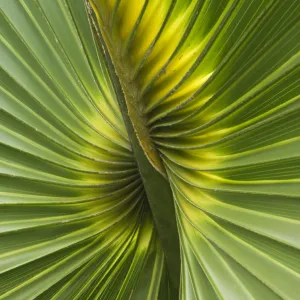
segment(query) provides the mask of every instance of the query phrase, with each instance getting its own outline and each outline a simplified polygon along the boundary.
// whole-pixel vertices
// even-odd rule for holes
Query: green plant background
[[[90,0],[0,0],[0,299],[80,299],[120,300],[211,299],[240,300],[299,299],[300,287],[300,1],[294,0]]]

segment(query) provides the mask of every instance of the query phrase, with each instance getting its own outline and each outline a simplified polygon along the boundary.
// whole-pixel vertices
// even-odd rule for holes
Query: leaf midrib
[[[121,110],[133,151],[148,199],[157,231],[162,243],[163,248],[169,275],[171,281],[172,299],[178,299],[179,295],[180,277],[180,259],[179,238],[173,196],[169,183],[163,175],[165,171],[159,155],[150,138],[146,123],[138,104],[140,99],[132,91],[137,88],[134,82],[130,82],[124,71],[121,60],[117,58],[116,52],[114,51],[105,31],[105,26],[97,25],[95,19],[95,15],[90,14],[90,18],[96,39],[106,60],[108,70],[113,83],[117,99]],[[151,158],[147,152],[150,151]],[[96,7],[92,7],[96,10]]]

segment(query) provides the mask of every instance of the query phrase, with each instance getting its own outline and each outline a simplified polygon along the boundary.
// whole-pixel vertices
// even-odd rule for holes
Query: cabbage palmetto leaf
[[[300,289],[300,2],[296,0],[6,0],[0,0],[0,266],[0,299],[24,300],[35,299],[166,300],[222,299],[229,300],[254,299],[299,299]]]

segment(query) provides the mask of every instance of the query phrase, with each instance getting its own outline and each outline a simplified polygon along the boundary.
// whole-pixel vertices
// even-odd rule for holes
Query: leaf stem
[[[138,138],[138,129],[134,127],[135,123],[141,121],[140,116],[136,116],[132,121],[132,112],[129,114],[129,104],[126,98],[130,93],[131,86],[126,84],[126,80],[120,80],[120,76],[119,72],[121,68],[116,66],[112,52],[108,44],[104,29],[95,22],[95,15],[90,15],[95,34],[106,61],[108,70],[113,84],[132,147],[133,152],[138,165],[139,170],[144,186],[150,206],[157,230],[161,240],[163,248],[171,282],[171,299],[178,299],[179,295],[180,275],[180,257],[179,240],[173,196],[169,183],[160,170],[160,172],[149,162],[149,158],[145,153],[145,149],[141,143],[141,137]],[[134,102],[137,100],[130,99]]]

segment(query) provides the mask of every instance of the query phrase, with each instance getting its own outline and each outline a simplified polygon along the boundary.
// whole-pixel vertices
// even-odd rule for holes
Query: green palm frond
[[[0,299],[80,299],[120,300],[211,299],[239,300],[244,299],[298,299],[300,293],[300,2],[296,0],[129,0],[0,0],[0,281]]]

